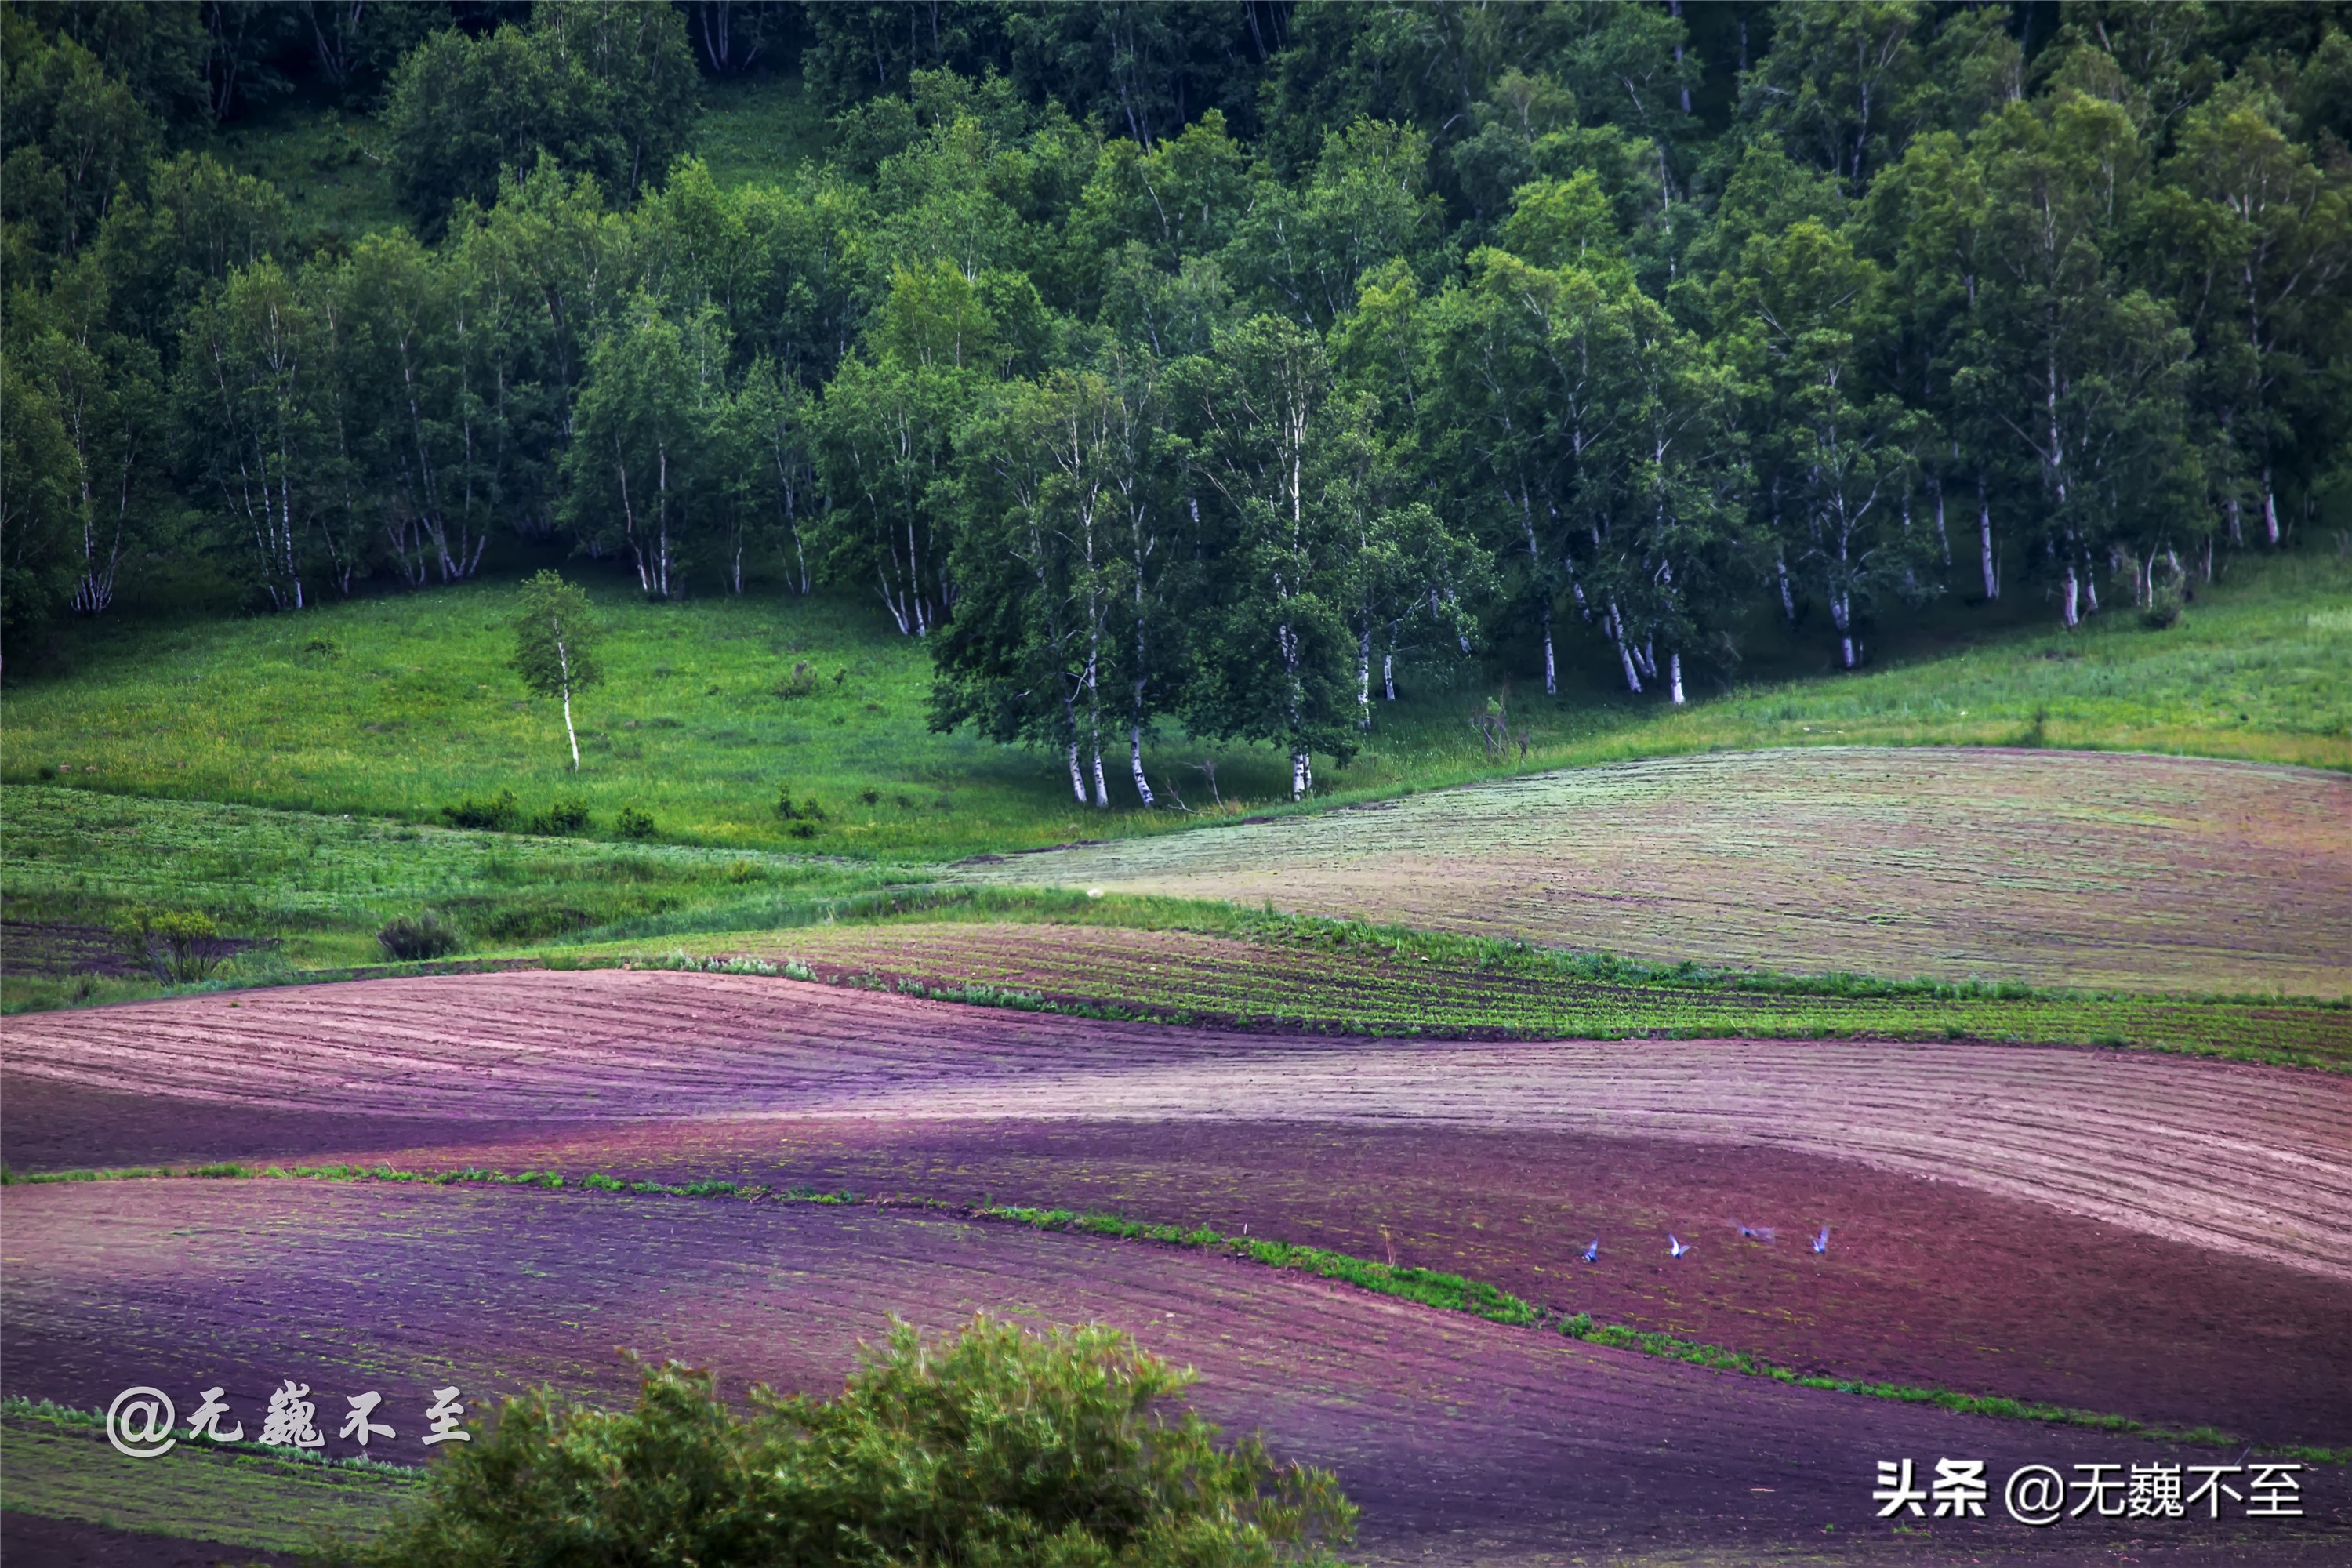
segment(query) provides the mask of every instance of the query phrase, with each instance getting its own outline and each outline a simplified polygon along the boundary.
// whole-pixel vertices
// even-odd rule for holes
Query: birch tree
[[[2268,546],[2281,544],[2279,465],[2289,454],[2326,449],[2309,437],[2346,426],[2325,389],[2324,363],[2347,313],[2342,284],[2352,268],[2352,174],[2322,169],[2311,151],[2285,135],[2285,109],[2272,91],[2241,78],[2186,114],[2174,155],[2166,162],[2142,226],[2199,348],[2197,390],[2220,438],[2217,468],[2232,543],[2243,540],[2242,509],[2252,501]]]
[[[959,468],[933,498],[956,509],[955,573],[968,589],[934,646],[933,724],[943,731],[968,721],[992,739],[1045,745],[1060,753],[1077,805],[1108,805],[1101,764],[1101,694],[1111,586],[1102,569],[1105,548],[1104,489],[1088,448],[1090,416],[1099,405],[1098,387],[1065,374],[1049,385],[1013,381],[994,388],[961,434]]]
[[[2070,627],[2098,609],[2097,563],[2147,503],[2164,502],[2199,482],[2184,441],[2181,371],[2191,347],[2167,303],[2127,285],[2116,261],[2134,182],[2141,178],[2145,157],[2129,117],[2115,104],[2063,89],[2035,103],[2011,103],[1970,140],[1987,187],[1984,254],[1988,286],[1957,375],[1962,395],[1985,411],[2041,489],[2043,546],[2060,581],[2061,621]]]
[[[570,482],[565,509],[576,528],[627,552],[647,596],[666,599],[677,593],[702,511],[718,510],[709,449],[725,395],[723,329],[708,310],[682,323],[669,319],[641,297],[623,322],[595,344],[577,407],[577,427],[564,463]]]
[[[1216,515],[1207,532],[1215,561],[1198,618],[1202,649],[1184,715],[1194,733],[1270,741],[1288,756],[1294,800],[1311,793],[1315,750],[1345,761],[1358,747],[1346,674],[1348,631],[1340,603],[1347,543],[1318,487],[1321,461],[1312,441],[1329,393],[1329,372],[1318,337],[1278,317],[1261,316],[1219,336],[1212,355],[1183,366],[1187,469]]]
[[[274,607],[299,609],[308,602],[306,582],[313,563],[314,476],[319,455],[313,365],[317,321],[289,277],[272,258],[233,273],[225,287],[193,311],[183,348],[175,395],[197,471],[239,538],[256,584]]]
[[[573,694],[601,682],[604,671],[597,654],[604,632],[583,589],[565,582],[556,572],[541,570],[523,585],[519,611],[513,624],[517,646],[511,663],[529,690],[561,699],[573,771],[580,771],[581,759],[572,708]]]
[[[1840,668],[1852,670],[1864,660],[1857,619],[1874,601],[1892,595],[1918,595],[1923,536],[1906,528],[1901,500],[1911,479],[1916,420],[1874,374],[1873,346],[1893,334],[1882,274],[1843,237],[1808,219],[1778,236],[1757,235],[1740,255],[1735,295],[1741,318],[1741,349],[1782,488],[1779,559],[1794,562],[1825,602],[1836,637]]]

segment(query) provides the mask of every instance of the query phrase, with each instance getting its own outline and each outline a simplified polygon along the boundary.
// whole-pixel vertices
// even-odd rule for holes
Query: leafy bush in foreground
[[[657,830],[656,823],[650,814],[634,806],[624,806],[616,816],[614,828],[617,837],[625,840],[638,841],[650,839],[656,837]]]
[[[795,1568],[902,1564],[940,1568],[1236,1568],[1336,1564],[1326,1543],[1349,1540],[1356,1513],[1328,1472],[1275,1463],[1254,1438],[1221,1448],[1216,1428],[1180,1406],[1193,1376],[1139,1350],[1126,1334],[1097,1324],[1037,1335],[982,1315],[950,1341],[929,1343],[902,1322],[832,1402],[752,1391],[753,1414],[741,1419],[717,1398],[714,1379],[675,1364],[646,1371],[639,1406],[620,1415],[569,1405],[544,1392],[508,1401],[493,1431],[435,1465],[425,1499],[372,1544],[332,1548],[322,1561],[344,1568],[429,1563],[447,1568],[505,1565],[793,1564]]]

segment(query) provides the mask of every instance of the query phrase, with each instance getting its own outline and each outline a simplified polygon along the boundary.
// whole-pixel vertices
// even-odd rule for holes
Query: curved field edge
[[[188,985],[117,986],[76,1001],[51,997],[6,1010],[26,1013],[295,985],[502,971],[650,968],[783,976],[964,1003],[1101,1019],[1360,1037],[1444,1039],[1821,1038],[1979,1041],[2147,1049],[2260,1064],[2352,1071],[2352,1000],[2251,994],[2192,996],[2033,987],[2021,983],[1941,983],[1654,963],[1509,939],[1286,913],[1207,900],[1041,889],[905,884],[761,904],[698,930],[690,919],[647,920],[602,941],[428,962],[236,973]]]
[[[535,955],[558,963],[624,943],[929,915],[961,905],[970,917],[1242,931],[1265,895],[1328,917],[1486,935],[1595,956],[1585,978],[1885,995],[1889,985],[1852,975],[1936,973],[1960,992],[1986,974],[2054,995],[2077,988],[2178,1000],[2286,1001],[2289,988],[2329,994],[2347,974],[2322,938],[2352,923],[2352,836],[2326,811],[2342,784],[2278,768],[2163,765],[2118,775],[2075,801],[2084,760],[2021,752],[1927,769],[1850,752],[1873,773],[1869,800],[1839,816],[1814,810],[1819,754],[1766,753],[1683,767],[1555,774],[1379,807],[1123,847],[1097,844],[1015,864],[887,867],[777,855],[608,845],[104,796],[56,788],[6,790],[0,881],[12,907],[0,1006],[10,1012],[179,993],[141,973],[145,956],[118,952],[115,977],[72,973],[71,948],[106,941],[153,909],[205,912],[243,948],[220,968],[221,983],[256,984],[420,972],[380,964],[376,931],[384,920],[431,910],[459,928],[468,965]],[[1811,845],[1863,891],[1824,905],[1820,932],[1787,945],[1790,889],[1769,877],[1749,888],[1734,872],[1750,858],[1786,862]],[[1652,813],[1667,837],[1637,874],[1623,847],[1590,851],[1546,805]],[[1298,888],[1218,886],[1217,866],[1284,854]],[[1374,867],[1326,864],[1393,850],[1406,882],[1442,884],[1433,901],[1395,886]],[[1119,886],[1116,873],[1160,863],[1200,886]],[[1082,899],[1089,877],[1069,876],[1060,889],[1013,886],[1088,868],[1108,873],[1108,899]],[[2000,823],[1962,827],[1983,789],[2028,795],[1993,809]],[[2294,958],[2250,958],[2311,921]],[[1465,879],[1426,859],[1440,849],[1485,865]],[[2270,804],[2239,823],[2231,801],[2251,788]],[[2052,960],[2082,927],[2084,967]],[[1631,925],[1592,909],[1656,904]],[[2047,868],[2013,837],[2064,851]],[[1745,973],[1759,961],[1814,976]],[[1648,955],[1639,965],[1606,957],[1610,949]],[[1925,942],[1949,962],[1916,963]],[[1684,961],[1709,953],[1718,979]],[[1214,998],[1197,1012],[1247,1014]]]
[[[1501,940],[1233,910],[1214,921],[1109,897],[1064,910],[1100,919],[1068,924],[1042,899],[1025,911],[1043,918],[993,922],[915,919],[583,952],[546,962],[772,974],[975,1005],[1105,1019],[1356,1037],[1518,1040],[1583,1038],[1863,1038],[2058,1045],[2147,1049],[2261,1064],[2352,1071],[2352,1004],[2246,998],[2186,999],[1987,985],[1881,982],[1857,975],[1809,978],[1636,963]]]
[[[1489,1283],[1443,1271],[1386,1263],[1320,1247],[1221,1233],[1210,1226],[1144,1222],[1112,1214],[992,1203],[965,1206],[942,1200],[866,1197],[850,1191],[782,1190],[725,1179],[673,1184],[593,1173],[467,1168],[433,1172],[349,1164],[250,1166],[226,1163],[187,1167],[118,1168],[11,1175],[0,1171],[0,1184],[48,1184],[131,1181],[246,1180],[529,1187],[649,1197],[919,1209],[970,1220],[1212,1252],[1277,1270],[1295,1271],[1436,1310],[1470,1315],[1501,1325],[1552,1332],[1601,1346],[1823,1392],[1940,1408],[1962,1414],[2087,1428],[2126,1436],[2208,1447],[2254,1447],[2241,1437],[2209,1426],[2180,1428],[2046,1403],[1847,1377],[1784,1364],[1724,1346],[1594,1320],[1589,1312],[1535,1303]],[[2352,1448],[2265,1445],[2263,1451],[2314,1464],[2352,1464]],[[58,1420],[80,1420],[81,1413],[49,1407]]]

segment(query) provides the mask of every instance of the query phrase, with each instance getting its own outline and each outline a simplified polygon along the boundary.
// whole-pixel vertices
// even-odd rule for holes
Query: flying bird
[[[1590,1263],[1597,1262],[1599,1247],[1599,1242],[1596,1237],[1589,1245],[1581,1256],[1583,1261]]]
[[[1742,1225],[1738,1227],[1739,1235],[1744,1238],[1759,1241],[1769,1244],[1774,1241],[1776,1234],[1774,1227],[1769,1226],[1753,1227]]]
[[[1812,1241],[1812,1251],[1817,1255],[1825,1254],[1828,1248],[1830,1231],[1830,1227],[1825,1225]]]
[[[1670,1258],[1678,1258],[1693,1248],[1688,1245],[1681,1243],[1677,1237],[1670,1233],[1669,1238],[1670,1246]]]

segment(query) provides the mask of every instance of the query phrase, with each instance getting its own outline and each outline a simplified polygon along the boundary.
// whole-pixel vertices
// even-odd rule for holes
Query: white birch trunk
[[[1980,562],[1985,596],[1988,602],[1997,602],[2000,596],[2000,586],[1997,574],[1992,528],[1985,478],[1979,473],[1977,482],[1979,513]]]
[[[572,714],[568,648],[560,635],[556,641],[562,680],[562,706],[573,771],[580,771],[581,763],[579,749]]]
[[[1671,703],[1675,706],[1685,705],[1685,699],[1679,650],[1670,652],[1669,663],[1671,677]]]
[[[1147,779],[1141,760],[1140,743],[1141,727],[1138,722],[1130,728],[1130,765],[1134,784],[1142,805],[1148,808],[1155,805],[1155,798]]]

